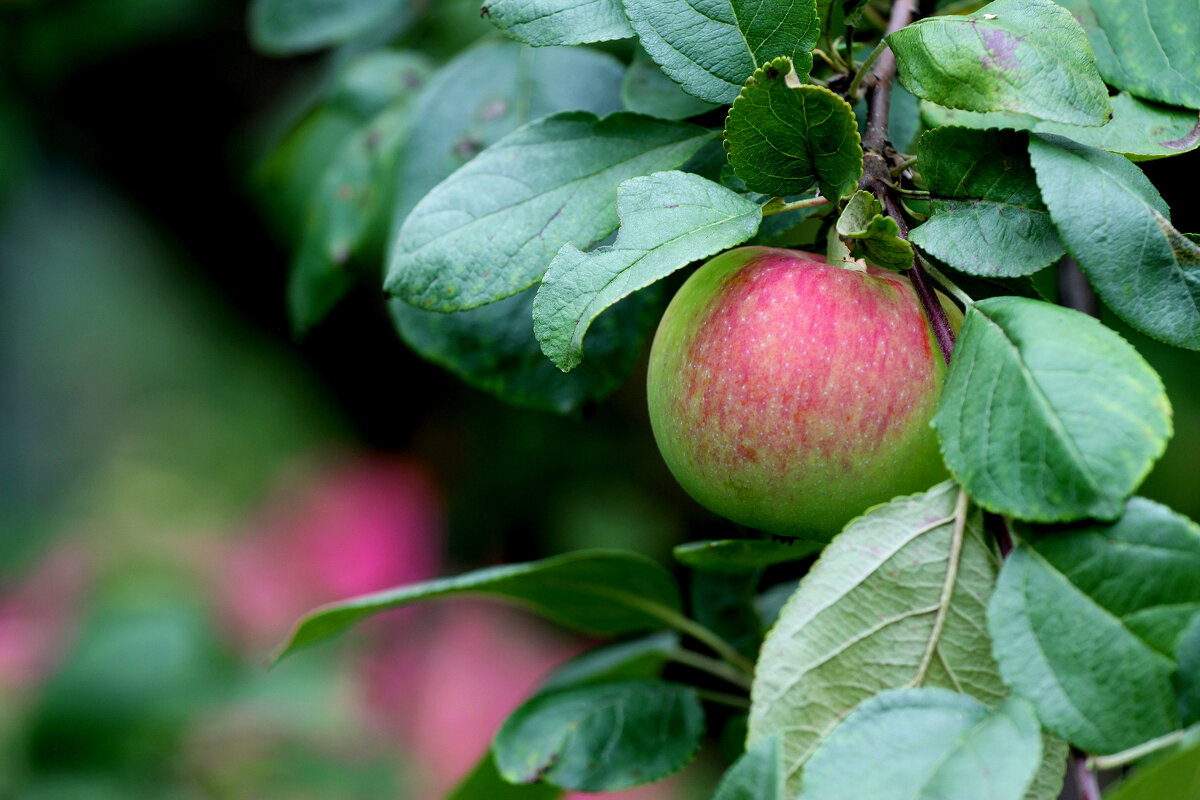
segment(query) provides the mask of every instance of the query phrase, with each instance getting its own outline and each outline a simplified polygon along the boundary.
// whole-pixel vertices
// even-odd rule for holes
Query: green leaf
[[[1200,31],[1200,8],[1190,0],[1062,0],[1062,4],[1079,20],[1095,53],[1101,74],[1108,83],[1136,94],[1170,104],[1200,109],[1200,51],[1195,46]]]
[[[293,336],[299,338],[325,318],[350,291],[355,284],[356,276],[348,263],[331,260],[323,241],[323,230],[319,227],[313,227],[293,255],[288,278],[287,291],[288,315]]]
[[[839,96],[823,87],[801,83],[787,59],[776,59],[755,72],[736,99],[726,121],[725,146],[735,173],[744,180],[749,190],[772,196],[801,194],[817,183],[823,196],[835,200],[853,191],[862,174],[862,151],[856,123],[851,107]]]
[[[819,31],[818,46],[828,54],[835,49],[834,44],[838,38],[844,36],[847,20],[859,11],[867,4],[867,0],[816,0],[816,11],[819,22]]]
[[[921,130],[920,100],[897,83],[893,87],[888,116],[888,137],[895,149],[903,153],[911,153]],[[864,111],[866,106],[865,101],[863,105]]]
[[[783,800],[785,796],[783,787],[781,761],[781,751],[778,736],[771,736],[761,741],[758,745],[744,753],[728,770],[717,787],[713,800]]]
[[[1179,713],[1183,725],[1188,726],[1200,724],[1200,614],[1197,614],[1180,637],[1176,653],[1177,671],[1174,677],[1174,681],[1179,697]]]
[[[544,782],[578,791],[615,791],[661,779],[679,770],[695,757],[704,729],[704,713],[695,689],[667,682],[642,680],[595,684],[538,695],[513,712],[498,731],[493,747],[500,774],[512,783]]]
[[[390,236],[394,250],[396,235],[408,214],[429,191],[481,151],[530,121],[559,111],[586,110],[601,116],[621,109],[620,88],[625,68],[612,56],[583,47],[548,47],[532,49],[504,39],[473,46],[450,61],[430,80],[416,102],[415,124],[401,158]]]
[[[1103,125],[1111,112],[1106,87],[1101,79],[1084,32],[1067,11],[1050,0],[994,0],[971,17],[947,16],[926,18],[886,37],[897,58],[900,81],[916,96],[947,107],[975,111],[1007,111],[1027,114],[1035,118],[1084,125]]]
[[[1059,260],[1065,252],[1049,214],[1043,205],[1027,151],[1027,134],[996,130],[979,131],[960,127],[942,127],[927,132],[920,139],[919,164],[922,177],[932,195],[933,217],[910,232],[911,242],[938,259],[966,273],[988,277],[1017,277],[1033,273]]]
[[[937,686],[967,692],[989,706],[999,705],[1008,693],[995,668],[986,629],[986,602],[993,585],[999,561],[984,535],[980,511],[960,509],[961,535],[955,528],[958,487],[948,481],[923,494],[899,498],[855,520],[829,544],[786,605],[763,645],[753,685],[748,747],[776,734],[781,736],[789,797],[800,787],[800,769],[849,711],[882,690],[911,686]]]
[[[378,26],[407,11],[411,0],[252,0],[249,12],[250,35],[255,47],[264,52],[275,55],[287,55],[317,50],[347,41]]]
[[[374,50],[353,60],[341,70],[328,98],[328,103],[365,120],[371,119],[399,101],[411,100],[428,81],[435,70],[428,56],[414,51]]]
[[[666,627],[664,620],[678,615],[681,605],[678,587],[671,575],[650,559],[627,552],[582,551],[528,563],[498,566],[382,591],[319,607],[301,620],[276,658],[332,637],[379,612],[450,596],[479,595],[517,602],[562,625],[592,635],[612,635]]]
[[[405,302],[430,310],[447,312],[470,309],[517,294],[539,282],[554,255],[567,242],[588,248],[617,229],[616,186],[626,179],[682,164],[712,136],[708,130],[686,123],[665,121],[622,112],[601,119],[588,112],[564,112],[531,123],[497,142],[442,182],[413,209],[401,228],[389,268],[386,288]]]
[[[615,243],[586,254],[570,244],[564,244],[546,270],[533,307],[534,331],[546,356],[565,372],[583,360],[583,339],[591,322],[604,310],[625,297],[696,261],[744,242],[755,234],[762,217],[761,206],[715,183],[689,173],[669,171],[627,180],[617,188],[616,212],[622,223]]]
[[[696,569],[738,572],[802,560],[821,550],[825,545],[819,542],[800,540],[732,539],[693,542],[676,546],[673,551],[675,557],[680,563]]]
[[[1200,797],[1200,736],[1196,736],[1191,742],[1144,767],[1137,768],[1130,777],[1124,779],[1104,795],[1104,800],[1187,800]]]
[[[516,785],[505,781],[498,772],[493,755],[490,749],[469,774],[444,800],[555,800],[563,794],[561,788],[545,784]]]
[[[1013,297],[997,297],[979,302],[969,309],[957,343],[934,421],[947,465],[975,501],[992,511],[1034,521],[1049,522],[1093,517],[1110,520],[1121,513],[1124,499],[1133,492],[1162,452],[1171,433],[1170,407],[1158,375],[1126,341],[1097,321],[1081,313],[1039,301]]]
[[[389,304],[390,315],[403,340],[419,355],[448,369],[467,383],[515,405],[566,414],[591,401],[601,399],[620,385],[633,367],[648,336],[661,315],[663,304],[659,287],[648,287],[602,314],[590,328],[588,361],[566,375],[545,357],[533,331],[532,312],[536,289],[528,289],[520,295],[467,311],[448,314],[422,310],[397,300]]]
[[[913,266],[914,256],[910,243],[901,238],[897,222],[884,214],[879,201],[869,192],[858,190],[850,197],[836,224],[838,234],[843,238],[859,244],[865,252],[866,259],[877,266],[903,272]]]
[[[813,756],[805,770],[799,800],[844,800],[851,797],[868,797],[874,800],[911,800],[915,798],[985,798],[992,800],[1021,800],[1031,784],[1041,758],[1040,728],[1031,708],[1020,699],[1011,699],[993,710],[970,697],[942,689],[901,689],[883,693],[862,704],[830,735]]]
[[[255,168],[253,179],[255,189],[279,238],[290,243],[302,242],[306,232],[306,222],[313,198],[324,174],[345,142],[361,127],[364,121],[340,108],[320,106],[302,118]]]
[[[701,626],[713,632],[730,644],[752,664],[757,655],[762,642],[764,627],[756,606],[756,590],[761,577],[761,569],[751,569],[740,572],[697,570],[692,572],[689,593],[691,616]]]
[[[621,87],[621,97],[627,110],[664,119],[685,119],[716,109],[717,105],[700,100],[686,93],[653,62],[642,48],[637,47]]]
[[[571,45],[628,38],[634,35],[626,17],[620,0],[489,0],[484,7],[490,20],[510,37],[534,46],[557,45]]]
[[[294,332],[302,333],[320,321],[354,284],[354,276],[350,269],[349,260],[360,253],[372,232],[378,231],[383,222],[386,203],[390,197],[395,160],[409,133],[413,120],[411,104],[401,101],[390,107],[343,143],[322,178],[312,202],[305,237],[293,261],[288,288],[289,310]]]
[[[789,57],[802,78],[806,80],[813,64],[811,52],[817,41],[818,29],[814,0],[788,0],[766,3],[761,0],[715,0],[702,4],[689,0],[624,0],[627,15],[644,48],[665,73],[693,96],[712,103],[725,104],[732,102],[745,82],[756,70],[774,58]]]
[[[1124,515],[1113,524],[1090,523],[1065,530],[1030,530],[1004,563],[987,615],[1000,671],[1015,693],[1031,701],[1046,729],[1095,755],[1117,752],[1178,729],[1180,722],[1172,677],[1177,640],[1200,605],[1200,526],[1151,501],[1135,498],[1127,503]]]
[[[1143,172],[1121,156],[1090,148],[1056,136],[1036,135],[1030,137],[1030,153],[1041,193],[1068,251],[1073,255],[1101,298],[1115,313],[1139,331],[1173,345],[1200,350],[1200,248],[1172,227],[1167,206]]]
[[[1103,126],[1084,126],[1042,121],[1026,115],[997,112],[983,113],[948,109],[923,101],[921,105],[921,116],[930,127],[951,125],[983,129],[1000,128],[1057,134],[1083,144],[1123,155],[1134,161],[1151,160],[1188,152],[1200,146],[1200,124],[1195,111],[1157,104],[1123,92],[1111,98],[1113,118]]]
[[[664,631],[635,639],[601,646],[587,651],[571,659],[556,669],[539,688],[541,692],[594,683],[633,679],[650,679],[659,677],[664,667],[680,647],[680,635],[672,631]]]
[[[756,607],[765,627],[769,630],[778,619],[784,605],[797,588],[799,583],[799,579],[795,579],[772,586],[760,593],[756,601]]]

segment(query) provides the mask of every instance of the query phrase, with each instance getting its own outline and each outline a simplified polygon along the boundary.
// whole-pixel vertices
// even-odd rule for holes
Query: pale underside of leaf
[[[789,787],[795,789],[800,768],[829,733],[863,700],[883,690],[908,686],[936,686],[971,694],[993,707],[1007,694],[990,657],[990,642],[986,635],[985,606],[997,568],[997,557],[983,537],[979,512],[956,514],[958,491],[954,484],[944,484],[923,495],[898,499],[851,523],[829,546],[783,611],[764,646],[752,697],[749,744],[777,732],[782,736]]]

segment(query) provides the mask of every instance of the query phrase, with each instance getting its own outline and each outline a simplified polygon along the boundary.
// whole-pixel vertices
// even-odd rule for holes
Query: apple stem
[[[862,141],[864,153],[864,171],[859,188],[873,193],[880,201],[887,215],[897,221],[901,238],[908,239],[908,227],[892,185],[892,170],[898,155],[888,140],[888,120],[891,92],[896,76],[897,64],[891,49],[884,48],[875,57],[867,99],[868,106],[867,121]],[[953,329],[932,285],[919,260],[915,258],[907,273],[935,336],[945,362],[949,363],[955,340]],[[916,13],[916,0],[894,0],[885,36],[906,27]]]

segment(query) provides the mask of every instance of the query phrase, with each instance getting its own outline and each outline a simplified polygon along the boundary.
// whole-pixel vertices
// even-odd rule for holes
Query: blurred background
[[[736,534],[682,495],[658,458],[646,418],[640,365],[612,397],[564,416],[507,406],[416,356],[398,340],[374,280],[365,280],[320,324],[297,340],[287,312],[288,274],[323,158],[351,133],[354,121],[320,100],[347,63],[389,38],[435,67],[477,38],[497,36],[474,0],[417,1],[401,26],[364,39],[288,58],[267,57],[247,39],[247,8],[237,0],[0,0],[0,797],[13,800],[439,798],[474,766],[504,716],[549,670],[587,645],[509,607],[455,601],[384,616],[339,642],[306,652],[269,671],[264,662],[298,615],[324,601],[476,567],[590,547],[632,548],[669,564],[670,547],[683,541]],[[1176,436],[1142,492],[1200,519],[1193,454],[1200,437],[1200,396],[1195,357],[1123,331],[1162,373],[1175,408]],[[1181,179],[1199,167],[1196,155],[1145,165],[1172,205],[1181,230],[1200,230]],[[629,794],[642,798],[705,798],[723,764],[713,755],[667,783]],[[609,54],[628,62],[631,49],[617,43]]]

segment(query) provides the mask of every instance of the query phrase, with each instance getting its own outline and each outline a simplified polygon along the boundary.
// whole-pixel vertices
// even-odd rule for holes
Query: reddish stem
[[[914,257],[914,263],[907,273],[929,321],[946,364],[949,364],[955,341],[955,335],[948,318],[927,275],[921,266],[918,258]],[[878,189],[877,194],[888,216],[896,220],[901,238],[908,239],[908,226],[894,194],[885,186]]]
[[[1074,777],[1080,800],[1101,800],[1101,792],[1097,776],[1087,765],[1087,754],[1072,748],[1071,761]]]
[[[886,213],[898,223],[901,238],[908,238],[908,227],[899,203],[891,186],[891,158],[895,155],[888,141],[888,118],[890,107],[890,97],[896,74],[896,60],[889,48],[879,56],[872,71],[873,83],[868,95],[868,117],[862,141],[864,153],[864,172],[858,188],[871,192],[878,198]],[[947,316],[919,260],[915,259],[907,272],[947,364],[950,360],[955,338]],[[916,12],[916,0],[896,0],[893,5],[886,35],[908,26]]]

